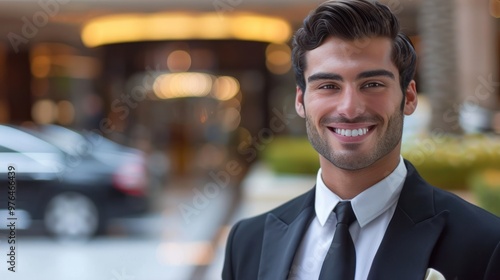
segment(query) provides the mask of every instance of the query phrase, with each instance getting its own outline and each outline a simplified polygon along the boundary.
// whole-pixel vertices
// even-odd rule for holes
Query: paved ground
[[[32,231],[17,232],[16,272],[8,271],[8,245],[5,231],[0,231],[0,279],[25,280],[39,279],[66,280],[175,280],[204,279],[199,272],[205,272],[201,268],[210,264],[215,254],[212,242],[218,232],[232,199],[230,191],[212,192],[210,197],[197,196],[194,187],[184,187],[184,191],[173,190],[162,193],[162,197],[158,200],[157,211],[141,218],[114,220],[110,226],[108,235],[99,237],[85,242],[60,242]],[[181,208],[190,210],[184,216]]]

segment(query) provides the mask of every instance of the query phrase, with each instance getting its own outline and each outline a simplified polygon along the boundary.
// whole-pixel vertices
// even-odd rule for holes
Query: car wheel
[[[44,218],[45,229],[52,235],[59,239],[87,239],[96,234],[99,226],[99,215],[97,207],[91,199],[81,193],[73,192],[64,192],[53,197],[46,206]]]

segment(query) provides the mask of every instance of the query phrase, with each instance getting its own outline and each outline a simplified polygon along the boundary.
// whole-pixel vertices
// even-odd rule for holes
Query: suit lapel
[[[292,204],[283,212],[275,215],[271,212],[266,218],[263,240],[263,244],[259,269],[258,279],[264,280],[265,279],[275,280],[287,278],[295,253],[309,224],[314,217],[314,201],[315,193],[314,188]]]
[[[408,174],[400,196],[399,202],[373,262],[368,279],[424,279],[426,271],[429,266],[429,259],[433,249],[445,225],[448,214],[447,210],[440,213],[434,213],[433,188],[423,181],[410,163],[406,162]]]

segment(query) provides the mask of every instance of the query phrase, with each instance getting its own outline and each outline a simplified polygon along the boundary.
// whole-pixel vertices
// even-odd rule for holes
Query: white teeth
[[[343,136],[352,137],[364,135],[368,132],[368,128],[363,128],[351,130],[349,129],[342,129],[336,128],[335,127],[334,132]]]

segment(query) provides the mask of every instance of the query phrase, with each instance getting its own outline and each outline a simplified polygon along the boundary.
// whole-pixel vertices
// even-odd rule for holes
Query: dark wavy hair
[[[306,52],[314,49],[320,46],[327,37],[332,36],[347,40],[361,40],[373,37],[385,37],[392,40],[392,60],[399,72],[401,89],[404,95],[410,82],[414,77],[416,69],[416,53],[413,45],[408,37],[400,31],[400,26],[398,20],[388,7],[377,2],[372,2],[361,0],[335,0],[325,2],[312,11],[305,19],[302,27],[297,30],[294,36],[293,41],[292,62],[297,84],[304,93],[305,91],[305,81],[304,72],[307,66],[305,56]]]

